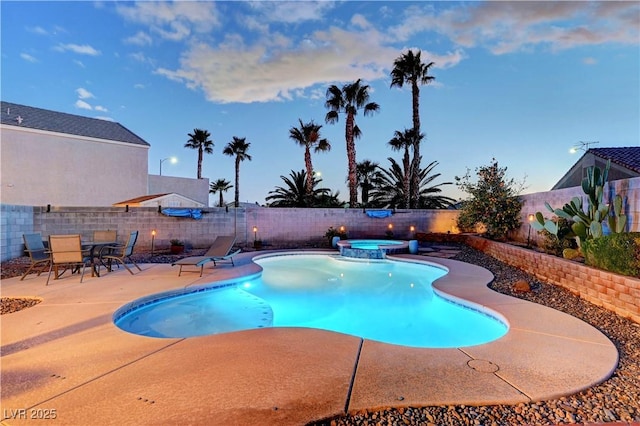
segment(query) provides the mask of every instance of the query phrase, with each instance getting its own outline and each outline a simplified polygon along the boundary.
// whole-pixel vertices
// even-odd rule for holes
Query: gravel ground
[[[479,406],[440,406],[393,408],[384,410],[361,412],[309,424],[314,426],[329,425],[336,426],[369,425],[383,426],[400,425],[546,425],[582,423],[640,422],[640,325],[581,299],[563,288],[541,282],[520,270],[509,266],[476,250],[463,246],[455,259],[485,267],[495,275],[495,280],[489,285],[494,290],[560,310],[591,324],[605,334],[617,347],[620,357],[619,364],[612,377],[603,383],[576,394],[548,401],[513,405]],[[177,256],[161,252],[153,256],[144,253],[135,255],[138,263],[169,263],[181,257],[201,254],[196,250]],[[18,258],[1,264],[1,275],[2,279],[21,275],[28,265],[28,258]],[[2,315],[37,304],[39,299],[16,299],[2,298]],[[511,288],[517,280],[526,280],[531,286],[533,291],[526,293],[516,293]]]

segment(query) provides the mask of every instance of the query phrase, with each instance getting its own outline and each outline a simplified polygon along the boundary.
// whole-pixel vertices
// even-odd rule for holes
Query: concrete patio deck
[[[150,424],[299,425],[347,412],[385,407],[455,404],[475,405],[508,404],[548,399],[581,391],[610,377],[618,362],[617,349],[602,333],[578,319],[546,307],[493,292],[485,286],[493,277],[486,269],[448,259],[429,260],[450,268],[450,273],[433,284],[436,289],[496,311],[508,321],[511,329],[504,337],[484,345],[451,349],[421,349],[396,346],[325,331],[300,328],[269,328],[187,339],[158,339],[129,334],[113,325],[113,313],[124,304],[143,296],[172,289],[192,287],[256,273],[261,269],[250,260],[257,253],[244,253],[236,257],[236,266],[206,267],[204,276],[182,273],[167,264],[141,264],[143,271],[132,276],[122,268],[99,278],[87,276],[82,284],[77,275],[67,275],[45,287],[46,276],[8,279],[1,282],[2,297],[38,297],[44,300],[34,307],[0,317],[1,335],[2,425],[21,425],[55,412],[57,424]],[[424,261],[425,257],[406,255],[402,258]]]

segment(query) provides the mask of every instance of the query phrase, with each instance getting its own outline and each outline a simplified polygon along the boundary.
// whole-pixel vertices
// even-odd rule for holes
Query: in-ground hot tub
[[[336,243],[341,255],[347,257],[363,259],[384,259],[387,254],[394,254],[407,253],[409,249],[409,241],[393,240],[371,239],[355,239],[351,240],[341,240]]]

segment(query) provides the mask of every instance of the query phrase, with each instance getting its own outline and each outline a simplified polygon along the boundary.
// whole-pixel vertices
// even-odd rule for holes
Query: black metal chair
[[[111,273],[112,269],[112,262],[116,261],[116,264],[121,263],[127,271],[133,275],[133,271],[127,266],[127,261],[134,265],[139,271],[143,271],[131,257],[138,235],[138,231],[132,231],[126,244],[122,245],[118,245],[104,246],[100,252],[100,258],[102,262],[106,262],[107,268]]]
[[[38,276],[49,266],[51,259],[50,254],[45,246],[40,233],[32,233],[28,234],[23,234],[23,239],[25,247],[25,252],[27,252],[30,258],[31,264],[25,273],[21,276],[21,281],[29,274],[36,271]]]

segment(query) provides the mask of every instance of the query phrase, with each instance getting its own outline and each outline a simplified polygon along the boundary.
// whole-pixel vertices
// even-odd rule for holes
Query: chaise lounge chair
[[[241,251],[239,249],[233,252],[231,250],[235,242],[235,236],[218,236],[209,249],[203,256],[193,256],[181,259],[173,263],[172,266],[180,265],[179,276],[181,275],[183,266],[191,266],[200,267],[200,277],[203,273],[204,265],[209,262],[214,262],[214,267],[217,266],[217,262],[224,261],[230,261],[233,267],[235,265],[232,257]],[[197,271],[184,271],[187,272],[199,272]]]

